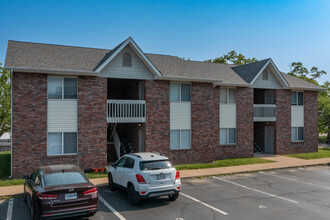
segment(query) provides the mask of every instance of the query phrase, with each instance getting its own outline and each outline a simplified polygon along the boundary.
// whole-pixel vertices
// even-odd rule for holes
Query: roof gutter
[[[34,68],[16,67],[5,66],[4,69],[9,70],[13,71],[11,72],[16,72],[35,73],[48,74],[61,75],[65,75],[74,76],[78,75],[87,76],[98,76],[98,73],[97,73],[93,71],[72,70],[56,69],[50,69]]]
[[[319,92],[323,91],[326,91],[326,89],[322,87],[318,88],[314,88],[300,87],[287,87],[286,89],[294,90],[298,90],[313,91],[321,91]]]
[[[225,83],[220,79],[207,79],[192,77],[187,77],[169,76],[158,76],[160,77],[155,77],[156,80],[166,80],[175,81],[192,82],[200,82],[209,83],[213,83],[214,87],[219,86],[225,86],[250,87],[250,85],[246,84]]]

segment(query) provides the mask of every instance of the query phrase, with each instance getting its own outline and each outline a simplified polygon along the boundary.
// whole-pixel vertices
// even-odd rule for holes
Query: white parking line
[[[289,199],[279,196],[269,193],[262,191],[246,186],[240,184],[224,179],[217,177],[212,177],[214,178],[225,182],[230,183],[243,188],[251,190],[257,192],[270,196],[276,198],[288,201],[294,203],[300,203],[297,201]]]
[[[98,195],[99,200],[109,209],[121,220],[126,220],[126,218],[125,218],[118,212],[109,204],[104,200],[102,196]]]
[[[190,199],[203,205],[211,209],[220,213],[224,215],[228,215],[228,213],[216,208],[201,201],[197,199],[185,194],[181,192],[180,191],[180,195],[184,196]]]
[[[297,168],[304,171],[315,172],[327,175],[330,175],[330,173],[323,172],[318,170],[310,170],[302,168]]]
[[[14,198],[11,198],[9,201],[7,213],[7,217],[6,220],[11,220],[12,218],[13,203]]]
[[[319,187],[330,189],[330,187],[328,186],[320,185],[316,184],[303,181],[290,178],[277,175],[271,173],[259,172],[260,173],[265,175],[269,175],[284,179],[292,181],[306,184]]]

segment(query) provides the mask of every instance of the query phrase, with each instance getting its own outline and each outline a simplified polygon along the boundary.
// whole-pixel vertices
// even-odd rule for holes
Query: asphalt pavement
[[[326,166],[315,167],[301,168],[272,171],[224,176],[218,176],[205,178],[187,179],[182,180],[182,191],[178,200],[174,202],[170,202],[167,197],[145,200],[138,206],[132,206],[128,203],[126,193],[119,191],[111,192],[105,188],[99,190],[100,199],[99,202],[99,211],[89,220],[118,219],[122,220],[129,219],[158,219],[156,220],[169,219],[179,220],[186,219],[279,219],[301,220],[304,219],[330,219],[330,167]],[[22,198],[14,198],[10,206],[10,200],[0,200],[0,220],[10,220],[29,219],[29,211]],[[12,214],[9,213],[12,208]]]

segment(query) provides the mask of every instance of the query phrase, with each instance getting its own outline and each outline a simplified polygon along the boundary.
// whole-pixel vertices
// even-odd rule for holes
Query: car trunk
[[[153,187],[160,187],[164,186],[165,187],[169,185],[172,185],[175,181],[175,169],[173,168],[169,168],[171,169],[164,169],[152,170],[142,171],[141,173],[144,177],[148,186]]]
[[[53,210],[60,209],[72,208],[84,206],[89,204],[92,198],[92,195],[84,195],[83,192],[95,188],[95,186],[90,183],[81,183],[83,184],[78,184],[61,186],[57,186],[45,187],[45,194],[49,194],[58,195],[58,198],[49,200],[49,208]]]

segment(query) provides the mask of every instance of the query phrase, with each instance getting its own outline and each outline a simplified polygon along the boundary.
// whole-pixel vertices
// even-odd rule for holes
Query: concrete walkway
[[[210,168],[204,169],[184,170],[180,170],[181,178],[190,178],[202,176],[222,175],[226,174],[230,174],[268,170],[285,168],[289,168],[305,166],[320,165],[330,165],[330,158],[307,160],[289,157],[276,155],[256,154],[255,157],[259,157],[265,159],[271,160],[276,162],[271,163],[257,164],[246,165],[226,167]],[[0,187],[0,197],[18,195],[23,193],[23,185],[18,185],[16,186],[12,186]],[[107,178],[99,178],[97,179],[91,179],[92,183],[98,186],[105,186],[108,182]]]

